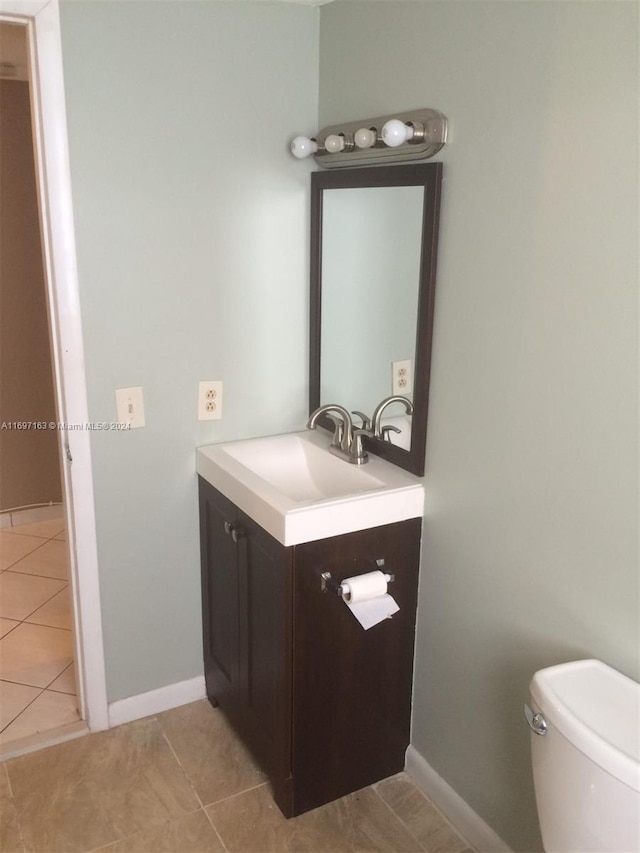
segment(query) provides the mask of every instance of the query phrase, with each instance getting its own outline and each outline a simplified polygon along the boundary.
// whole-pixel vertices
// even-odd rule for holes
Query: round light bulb
[[[343,150],[345,146],[345,141],[342,135],[331,134],[325,138],[325,147],[328,153],[337,153]]]
[[[385,144],[390,147],[397,147],[401,145],[412,138],[414,128],[398,119],[391,119],[385,123],[382,129],[382,138]]]
[[[376,144],[377,136],[375,130],[368,128],[361,128],[356,131],[354,138],[355,146],[360,149],[364,149],[372,147]]]
[[[316,153],[318,149],[318,145],[316,140],[301,136],[297,136],[290,142],[290,149],[293,156],[299,159],[302,159]]]

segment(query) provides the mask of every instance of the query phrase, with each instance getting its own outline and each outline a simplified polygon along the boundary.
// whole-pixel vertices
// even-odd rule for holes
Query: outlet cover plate
[[[411,360],[404,360],[392,362],[392,394],[406,396],[412,393],[413,389],[412,384],[412,364]]]
[[[222,418],[222,401],[223,385],[222,381],[200,381],[198,391],[198,407],[197,418],[199,421],[212,420],[217,420]]]

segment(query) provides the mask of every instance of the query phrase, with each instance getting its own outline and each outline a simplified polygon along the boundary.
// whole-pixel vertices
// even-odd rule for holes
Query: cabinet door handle
[[[227,535],[230,534],[234,542],[237,543],[240,539],[244,538],[246,534],[242,530],[237,528],[228,521],[224,521],[224,530]]]

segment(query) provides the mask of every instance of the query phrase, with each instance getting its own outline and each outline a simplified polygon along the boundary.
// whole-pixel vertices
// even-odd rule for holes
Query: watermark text
[[[57,430],[72,431],[126,431],[131,429],[131,423],[113,422],[96,422],[74,423],[47,421],[4,421],[0,423],[0,430],[21,431]]]

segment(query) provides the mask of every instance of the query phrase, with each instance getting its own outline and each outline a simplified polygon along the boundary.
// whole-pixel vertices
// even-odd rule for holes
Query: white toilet
[[[640,684],[596,660],[582,660],[550,667],[536,672],[530,684],[531,708],[525,705],[525,714],[530,724],[533,773],[537,807],[545,853],[640,853]]]

